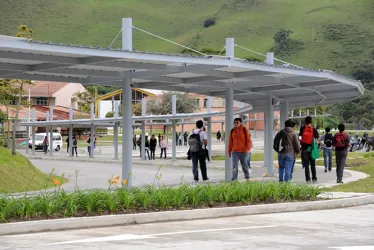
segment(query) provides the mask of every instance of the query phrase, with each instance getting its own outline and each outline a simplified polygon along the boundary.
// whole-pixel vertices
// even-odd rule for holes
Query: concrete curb
[[[306,211],[315,210],[336,209],[370,204],[374,204],[374,194],[369,194],[363,196],[343,199],[327,200],[308,202],[286,203],[232,207],[189,210],[145,213],[118,215],[114,215],[91,217],[85,217],[61,219],[23,222],[0,224],[0,235],[20,234],[41,232],[48,231],[66,230],[99,227],[115,226],[161,222],[207,219],[236,216],[263,214]]]

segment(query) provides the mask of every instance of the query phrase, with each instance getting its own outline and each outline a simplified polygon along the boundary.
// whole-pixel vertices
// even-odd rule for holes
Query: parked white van
[[[53,147],[55,151],[59,151],[62,147],[63,146],[63,142],[62,137],[60,133],[53,133]],[[43,149],[42,144],[46,135],[46,133],[39,133],[35,134],[35,150],[42,149]],[[32,147],[32,140],[31,136],[29,137],[31,138],[28,143],[30,150]],[[48,133],[48,138],[49,142],[51,142],[50,135],[50,133]]]

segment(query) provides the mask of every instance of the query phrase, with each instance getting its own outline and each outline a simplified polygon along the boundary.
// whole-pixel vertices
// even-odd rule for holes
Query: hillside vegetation
[[[54,186],[51,178],[48,182],[48,176],[33,166],[29,160],[23,156],[17,153],[17,155],[13,156],[10,150],[0,147],[0,193],[8,193],[21,192],[29,190],[37,190],[44,189],[47,183],[48,189]],[[60,179],[62,178],[53,176],[52,178]]]
[[[122,17],[133,17],[133,25],[188,46],[220,50],[224,47],[225,37],[234,37],[237,44],[262,52],[269,51],[274,45],[273,36],[282,28],[293,31],[290,37],[304,45],[300,48],[277,56],[305,67],[332,69],[350,75],[354,66],[369,58],[374,48],[374,1],[369,0],[207,0],[59,0],[0,0],[0,35],[15,35],[18,25],[26,24],[34,29],[34,38],[40,40],[108,47],[120,29]],[[181,52],[179,47],[134,30],[134,49],[163,52]],[[235,52],[237,56],[247,57],[254,55],[237,48]],[[215,20],[215,24],[205,28],[204,23],[209,18]],[[121,47],[119,39],[113,47]]]

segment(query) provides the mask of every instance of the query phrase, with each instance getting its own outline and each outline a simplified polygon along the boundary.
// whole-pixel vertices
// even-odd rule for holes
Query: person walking
[[[237,180],[238,174],[238,162],[240,161],[244,175],[245,179],[248,180],[250,179],[249,173],[248,160],[248,155],[250,151],[251,147],[251,141],[248,129],[243,126],[241,118],[234,118],[234,128],[230,132],[228,140],[229,140],[228,152],[228,156],[232,158],[232,173],[233,171],[232,181]]]
[[[43,148],[44,154],[47,154],[49,145],[48,136],[45,136],[43,142]]]
[[[320,141],[323,145],[323,152],[325,171],[323,172],[331,171],[332,169],[332,160],[333,142],[334,136],[330,133],[331,129],[328,127],[326,127],[325,130],[326,133],[325,134],[321,136]]]
[[[136,134],[134,134],[133,137],[133,150],[136,150],[137,143]]]
[[[310,170],[312,174],[312,179],[313,183],[317,183],[316,167],[314,158],[312,160],[311,150],[308,150],[309,147],[311,147],[314,139],[318,141],[319,135],[317,129],[312,126],[312,118],[309,116],[305,118],[305,125],[300,128],[301,144],[301,150],[302,148],[301,155],[303,168],[305,169],[305,174],[306,182],[311,184]]]
[[[148,159],[151,160],[150,153],[150,144],[148,138],[148,136],[145,136],[145,154],[146,154],[145,158],[148,154]]]
[[[161,147],[161,140],[162,138],[160,133],[159,132],[158,138],[158,142],[160,147]]]
[[[155,152],[157,145],[157,138],[156,140],[155,135],[152,135],[151,139],[150,140],[150,147],[151,155],[151,159],[155,160]]]
[[[177,132],[175,134],[176,142],[176,146],[178,146],[179,140],[179,136]]]
[[[142,152],[141,145],[142,147],[141,143],[142,135],[140,135],[137,141],[137,146],[139,147],[140,153],[140,158],[142,158]]]
[[[205,131],[203,131],[203,126],[204,124],[202,120],[198,120],[196,123],[196,129],[193,130],[189,136],[188,140],[190,155],[191,153],[193,178],[197,183],[199,180],[198,165],[200,162],[200,168],[203,181],[206,181],[210,179],[207,176],[206,160],[206,156],[204,148],[205,145],[205,148],[208,144],[208,142],[207,135]]]
[[[219,143],[221,139],[221,134],[220,129],[216,134],[216,138]]]
[[[343,183],[342,178],[343,180],[343,174],[346,161],[348,153],[348,147],[350,147],[350,139],[349,135],[344,132],[345,130],[345,125],[343,124],[339,124],[338,127],[339,132],[334,136],[333,141],[333,146],[335,147],[336,165],[337,183]]]
[[[300,147],[299,140],[297,134],[293,131],[296,124],[293,120],[287,120],[285,123],[285,128],[277,133],[274,139],[274,148],[278,153],[278,160],[279,182],[288,182],[292,180],[292,173],[296,157],[300,152]]]
[[[78,143],[75,136],[73,136],[72,139],[72,156],[74,156],[74,151],[76,155],[76,157],[78,157],[77,148]]]
[[[164,159],[168,158],[167,157],[167,150],[168,146],[164,136],[162,136],[161,139],[161,141],[159,142],[161,150],[160,157],[161,160],[163,153],[164,155]]]

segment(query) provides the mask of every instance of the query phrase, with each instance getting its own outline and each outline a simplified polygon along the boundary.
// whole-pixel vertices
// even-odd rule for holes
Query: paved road
[[[332,210],[259,215],[179,222],[162,223],[76,230],[0,237],[0,249],[101,249],[132,249],[137,250],[160,249],[202,249],[206,250],[213,249],[285,249],[289,250],[298,249],[308,250],[339,249],[348,250],[352,249],[365,250],[374,249],[374,205]]]
[[[31,159],[32,163],[43,172],[48,173],[54,168],[57,175],[64,175],[71,181],[64,185],[64,190],[73,190],[75,187],[75,171],[79,169],[78,178],[78,186],[83,189],[100,188],[108,188],[108,179],[113,175],[121,175],[121,163],[117,162],[109,163],[72,161],[48,160],[43,160]],[[132,172],[133,186],[142,186],[146,184],[152,184],[161,165],[165,165],[160,170],[158,175],[162,174],[160,181],[156,180],[156,184],[175,185],[182,183],[193,183],[191,161],[185,160],[179,160],[180,167],[170,166],[170,161],[156,160],[158,161],[147,161],[148,165],[134,163]],[[216,162],[208,163],[208,170],[209,182],[216,182],[223,181],[225,174],[222,162]],[[319,179],[319,184],[336,183],[336,175],[335,171],[324,173],[322,168],[317,168],[317,176]],[[300,166],[296,166],[294,177],[294,182],[299,183],[305,183],[304,171]],[[259,166],[253,166],[252,171],[251,178],[262,180],[262,176],[266,169]],[[239,179],[245,179],[240,167],[239,166]],[[221,169],[213,168],[213,165],[222,165]],[[345,172],[344,177],[350,177],[351,175]],[[277,178],[271,178],[271,180],[277,180]]]

